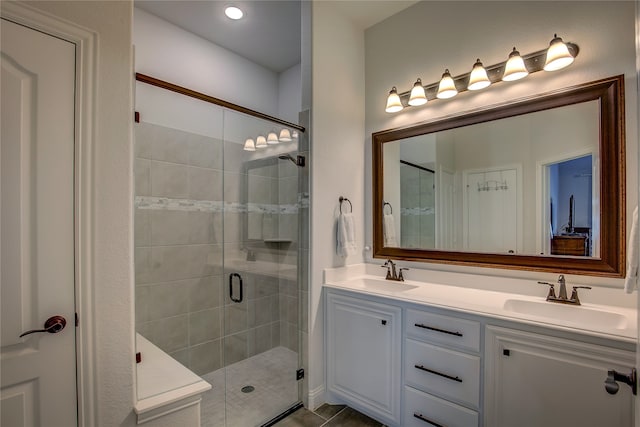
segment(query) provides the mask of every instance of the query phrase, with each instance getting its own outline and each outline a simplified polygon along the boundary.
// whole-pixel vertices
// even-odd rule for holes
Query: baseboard
[[[308,409],[314,410],[318,408],[326,402],[325,388],[324,384],[310,391],[307,396],[307,401],[305,405]]]

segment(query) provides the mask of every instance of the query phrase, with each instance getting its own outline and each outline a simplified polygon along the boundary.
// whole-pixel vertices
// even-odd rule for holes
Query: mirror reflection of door
[[[475,251],[486,251],[494,253],[505,253],[514,254],[519,252],[518,243],[518,171],[515,167],[482,171],[464,172],[465,180],[464,241],[466,250]]]
[[[547,196],[548,204],[545,208],[549,214],[549,219],[547,229],[548,253],[555,255],[588,256],[594,256],[593,227],[594,222],[593,195],[593,161],[592,154],[551,163],[546,165],[546,172],[548,185]]]

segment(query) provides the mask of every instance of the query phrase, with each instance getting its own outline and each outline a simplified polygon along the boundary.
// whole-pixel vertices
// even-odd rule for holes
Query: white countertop
[[[544,301],[548,288],[531,281],[520,279],[492,278],[488,282],[485,277],[470,275],[456,274],[451,277],[451,281],[460,280],[460,287],[452,284],[434,283],[428,280],[428,271],[411,270],[411,275],[420,280],[407,280],[403,282],[384,281],[385,270],[374,264],[360,264],[341,268],[325,269],[324,287],[342,289],[364,294],[380,296],[399,301],[415,303],[489,317],[542,326],[553,329],[633,343],[637,342],[637,311],[635,307],[636,294],[627,295],[620,289],[580,289],[581,307]],[[592,302],[595,296],[607,302],[602,304]],[[474,287],[468,280],[475,280],[480,289]],[[567,293],[571,292],[571,283],[567,281]],[[489,282],[495,282],[493,289]],[[534,307],[534,311],[529,311],[529,307]],[[603,322],[593,321],[597,318]]]

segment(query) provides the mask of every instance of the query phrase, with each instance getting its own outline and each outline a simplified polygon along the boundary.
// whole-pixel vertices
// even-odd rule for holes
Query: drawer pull
[[[457,376],[455,377],[435,371],[424,367],[425,366],[419,365],[414,365],[417,369],[433,374],[452,380],[461,383],[463,382],[463,380]]]
[[[456,336],[461,337],[464,335],[460,332],[454,332],[446,330],[433,327],[427,326],[423,324],[415,323],[415,326],[421,328],[430,330]]]
[[[446,427],[441,424],[435,422],[425,417],[421,414],[417,413],[414,413],[414,417],[424,422],[436,427]]]

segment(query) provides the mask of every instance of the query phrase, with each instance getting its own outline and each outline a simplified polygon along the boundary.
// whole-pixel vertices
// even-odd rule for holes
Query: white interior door
[[[1,27],[1,143],[0,147],[1,197],[0,221],[1,361],[1,426],[72,426],[77,424],[76,365],[74,286],[74,133],[75,45],[3,19]],[[57,333],[35,333],[19,338],[24,331],[43,328],[46,320],[55,315],[66,318],[66,327]]]
[[[467,173],[465,179],[466,183],[465,240],[465,249],[473,251],[503,253],[518,253],[518,195],[517,178],[518,174],[516,169],[502,169]]]

